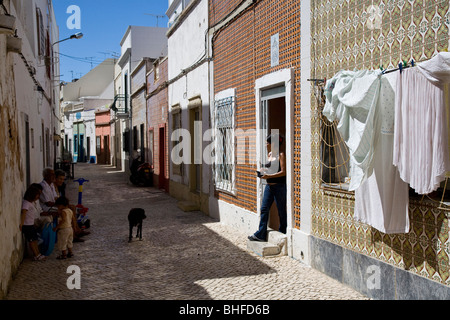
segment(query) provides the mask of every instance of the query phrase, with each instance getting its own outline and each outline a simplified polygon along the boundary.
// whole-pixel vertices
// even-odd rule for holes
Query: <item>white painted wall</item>
[[[19,223],[19,216],[21,205],[22,192],[24,187],[22,166],[20,162],[19,137],[18,127],[19,115],[16,109],[14,77],[13,74],[13,54],[6,51],[6,41],[7,36],[0,34],[0,123],[3,123],[0,127],[0,155],[1,159],[0,164],[0,174],[2,178],[0,192],[0,299],[6,295],[9,283],[15,271],[17,270],[22,259],[23,247],[22,237],[18,227]],[[13,138],[11,141],[9,132],[11,125],[16,127]]]
[[[18,37],[22,39],[22,53],[27,63],[34,69],[33,76],[38,83],[43,89],[48,99],[41,93],[35,90],[36,86],[19,53],[7,52],[7,35],[0,33],[0,121],[2,125],[0,131],[0,158],[0,173],[2,177],[0,188],[0,299],[5,295],[9,282],[22,260],[25,247],[19,227],[20,212],[23,195],[27,186],[27,171],[30,172],[29,183],[42,182],[42,170],[47,165],[53,167],[55,158],[58,154],[54,147],[53,132],[59,133],[58,117],[58,107],[59,87],[53,87],[54,74],[59,74],[59,66],[55,64],[54,73],[50,79],[47,75],[44,57],[38,57],[37,40],[36,6],[41,8],[45,30],[49,29],[51,44],[59,37],[52,6],[47,17],[48,0],[7,0],[3,2],[10,14],[16,17],[15,27]],[[30,133],[30,163],[27,167],[26,156],[26,138],[25,121],[29,121]],[[48,128],[49,140],[45,140],[45,132]],[[44,151],[48,151],[48,157],[44,155]],[[42,136],[42,125],[45,129]]]
[[[190,13],[176,28],[169,36],[168,41],[169,50],[168,53],[168,76],[169,80],[176,78],[183,70],[188,68],[198,61],[206,54],[205,34],[208,28],[208,1],[201,0]],[[188,111],[189,99],[200,97],[202,101],[202,131],[203,133],[210,128],[209,119],[210,108],[209,95],[209,86],[208,63],[203,63],[202,65],[188,72],[182,77],[173,83],[169,85],[168,91],[169,109],[169,139],[172,132],[172,118],[170,115],[170,111],[173,106],[179,105],[182,111],[182,128],[189,129]],[[202,192],[209,194],[209,185],[211,173],[211,167],[203,163],[202,170]],[[186,169],[183,177],[177,175],[173,175],[172,166],[169,174],[172,181],[189,185],[189,174]],[[203,151],[211,142],[203,142]]]
[[[130,106],[132,90],[131,85],[131,81],[132,73],[143,58],[151,58],[156,59],[161,57],[167,55],[167,38],[166,36],[167,28],[155,27],[129,26],[125,32],[120,43],[121,47],[121,57],[118,62],[118,66],[120,70],[116,70],[116,74],[120,74],[120,78],[115,83],[116,94],[125,94],[125,85],[128,89],[128,106]],[[117,133],[121,132],[119,137],[121,149],[123,144],[122,137],[122,133],[128,128],[132,134],[133,125],[132,120],[134,118],[133,109],[129,109],[129,118],[120,120],[120,132],[116,126],[119,122],[116,122],[114,139],[117,139]],[[122,170],[129,171],[129,154],[122,151],[120,161]],[[142,120],[146,121],[145,114]],[[127,82],[124,81],[127,74]]]
[[[77,81],[69,83],[63,87],[62,91],[63,103],[63,107],[68,106],[65,111],[65,115],[63,115],[64,123],[64,133],[71,140],[71,146],[66,148],[71,151],[72,159],[74,159],[74,145],[73,124],[77,122],[83,122],[85,127],[85,131],[84,148],[87,156],[88,144],[88,136],[90,141],[90,156],[96,156],[95,116],[95,110],[102,107],[108,106],[113,102],[114,96],[114,83],[115,67],[113,59],[107,59]],[[75,118],[77,113],[82,114],[79,119]],[[87,158],[87,161],[91,160]]]
[[[36,7],[40,7],[43,15],[44,25],[44,29],[47,30],[47,22],[50,22],[50,27],[51,41],[56,43],[58,36],[58,30],[53,12],[50,15],[48,20],[46,16],[47,8],[47,0],[34,0],[26,3],[22,1],[20,6],[21,12],[17,12],[15,8],[11,6],[11,14],[26,20],[21,21],[17,18],[16,25],[19,35],[22,39],[22,53],[28,62],[36,71],[35,78],[45,91],[45,96],[36,91],[36,86],[22,60],[18,54],[14,54],[15,68],[15,76],[16,92],[21,92],[17,96],[17,108],[21,116],[19,123],[22,132],[25,133],[25,119],[28,115],[30,126],[34,133],[31,143],[31,159],[33,159],[30,164],[31,183],[42,181],[42,168],[49,166],[53,167],[55,159],[55,153],[53,135],[54,132],[59,133],[60,129],[58,120],[59,116],[58,100],[59,94],[59,86],[54,84],[53,79],[48,78],[43,56],[38,56],[36,33],[36,18],[35,13]],[[50,133],[49,148],[46,147],[45,132],[48,129]],[[25,143],[24,136],[21,136],[21,150],[25,155]],[[59,64],[54,60],[55,66],[54,75],[59,74]],[[22,165],[25,166],[25,158],[22,156]],[[42,124],[44,127],[44,138],[42,134]],[[43,153],[47,151],[50,153],[48,157]],[[34,35],[33,41],[29,41],[32,34]],[[58,44],[53,49],[58,51]],[[34,33],[29,31],[34,27]],[[29,15],[32,11],[35,15]],[[55,109],[55,115],[52,113]],[[57,156],[60,154],[56,152]]]
[[[312,208],[312,185],[311,128],[311,84],[308,80],[311,75],[311,27],[309,23],[301,23],[301,55],[301,99],[302,103],[301,114],[301,230],[293,229],[292,240],[291,256],[309,265],[310,263],[309,241],[312,228],[311,222]],[[302,1],[301,10],[301,21],[311,21],[311,1]]]

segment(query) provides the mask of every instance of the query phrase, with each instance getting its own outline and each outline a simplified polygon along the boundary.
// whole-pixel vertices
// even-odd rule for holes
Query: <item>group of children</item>
[[[46,260],[46,256],[40,253],[38,242],[38,229],[35,222],[42,216],[47,216],[50,220],[58,222],[52,226],[53,232],[56,232],[57,241],[55,246],[60,253],[56,259],[64,259],[73,257],[72,251],[74,234],[73,229],[74,213],[69,206],[69,200],[64,196],[55,197],[55,201],[50,203],[51,208],[46,212],[42,213],[38,204],[43,192],[43,186],[40,184],[32,184],[25,192],[22,204],[20,224],[19,228],[24,235],[26,240],[29,244],[34,256],[34,261],[41,261]]]

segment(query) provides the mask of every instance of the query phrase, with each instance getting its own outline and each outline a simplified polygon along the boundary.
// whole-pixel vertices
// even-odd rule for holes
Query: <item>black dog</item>
[[[129,227],[129,242],[133,241],[132,240],[132,233],[133,227],[137,227],[137,231],[136,238],[140,237],[138,238],[142,241],[142,225],[143,221],[146,217],[144,209],[140,208],[134,208],[132,209],[131,209],[128,215]]]

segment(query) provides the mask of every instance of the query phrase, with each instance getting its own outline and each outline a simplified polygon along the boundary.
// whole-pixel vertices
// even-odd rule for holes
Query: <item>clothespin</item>
[[[401,62],[400,61],[399,66],[400,73],[402,73],[403,67],[403,63]]]
[[[415,62],[414,59],[411,59],[411,66],[414,67],[415,66]]]

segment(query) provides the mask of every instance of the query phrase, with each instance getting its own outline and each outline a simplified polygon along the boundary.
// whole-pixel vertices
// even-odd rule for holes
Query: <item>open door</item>
[[[286,137],[286,89],[284,85],[261,91],[261,97],[260,128],[261,132],[260,139],[261,157],[260,161],[262,167],[267,163],[267,156],[266,137],[272,133],[278,133],[285,137]],[[279,230],[279,218],[275,201],[270,212],[269,225],[270,229]],[[262,199],[264,190],[266,186],[266,180],[260,179],[260,199]],[[282,152],[286,152],[284,143],[280,150]]]

